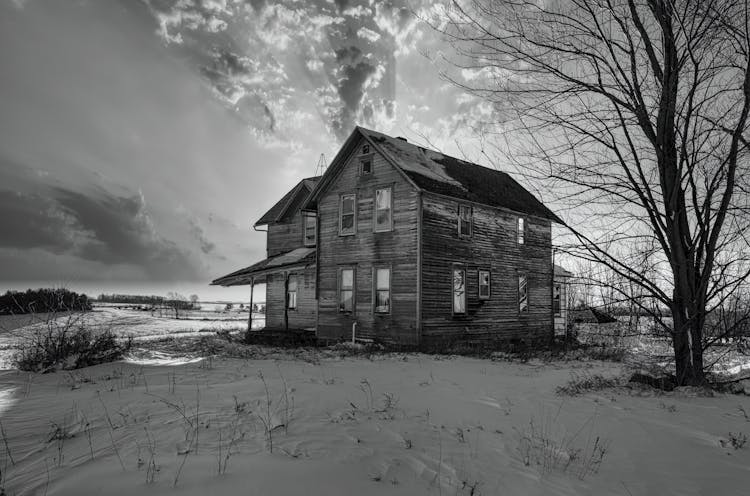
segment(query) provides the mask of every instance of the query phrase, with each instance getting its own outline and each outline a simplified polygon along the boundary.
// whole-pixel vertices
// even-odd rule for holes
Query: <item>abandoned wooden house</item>
[[[377,132],[356,127],[323,175],[302,180],[254,224],[267,226],[267,259],[212,281],[214,285],[233,286],[266,283],[266,329],[310,329],[322,340],[367,339],[413,345],[427,345],[446,341],[535,342],[551,339],[563,297],[555,291],[551,238],[551,222],[560,222],[557,216],[506,173],[463,161]]]

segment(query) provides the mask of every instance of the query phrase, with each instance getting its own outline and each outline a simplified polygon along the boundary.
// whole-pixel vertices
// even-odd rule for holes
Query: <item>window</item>
[[[355,234],[356,227],[355,222],[356,198],[354,194],[341,195],[340,202],[340,235],[351,235]]]
[[[354,269],[347,268],[345,269],[341,269],[339,275],[339,312],[353,312],[354,282]]]
[[[460,236],[471,236],[472,226],[472,210],[470,206],[464,205],[459,205],[458,214],[458,231]]]
[[[297,277],[293,275],[288,277],[287,288],[287,309],[297,309]]]
[[[388,268],[379,268],[375,270],[375,313],[390,313],[390,282],[391,270]]]
[[[561,315],[561,285],[556,283],[553,287],[553,299],[552,303],[554,315],[558,316]]]
[[[369,157],[364,157],[360,158],[360,174],[363,175],[369,175],[372,171],[372,157],[368,156]]]
[[[491,281],[490,271],[486,270],[479,270],[478,273],[479,300],[486,300],[490,299],[490,279]]]
[[[522,217],[518,217],[517,222],[517,243],[522,246],[525,242],[525,219]]]
[[[464,269],[454,268],[453,271],[453,314],[464,314],[466,311],[466,273]]]
[[[375,199],[375,231],[388,231],[392,229],[392,197],[390,188],[376,190]]]
[[[528,312],[528,298],[527,281],[527,277],[524,273],[518,276],[518,303],[519,313],[524,313]]]
[[[370,152],[370,148],[369,144],[364,144],[362,148],[362,154],[369,154]]]
[[[316,214],[311,212],[304,212],[303,215],[303,220],[304,224],[303,228],[304,234],[304,246],[315,246],[316,242],[316,238],[317,224]]]

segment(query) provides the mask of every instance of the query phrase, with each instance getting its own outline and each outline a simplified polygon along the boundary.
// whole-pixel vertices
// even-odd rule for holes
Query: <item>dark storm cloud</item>
[[[46,194],[0,191],[0,230],[3,234],[0,248],[23,249],[41,249],[56,255],[71,255],[87,262],[95,262],[107,265],[127,265],[141,268],[147,273],[160,279],[194,279],[200,277],[200,271],[194,260],[174,243],[163,239],[154,230],[143,200],[140,196],[116,196],[103,191],[87,194],[63,188],[50,188]],[[203,240],[202,249],[209,245]]]
[[[56,211],[55,203],[46,198],[37,195],[5,190],[0,190],[0,230],[2,234],[0,246],[19,249],[38,247],[56,253],[61,253],[70,248],[71,243],[69,237],[61,235],[61,229],[65,230],[66,226]]]

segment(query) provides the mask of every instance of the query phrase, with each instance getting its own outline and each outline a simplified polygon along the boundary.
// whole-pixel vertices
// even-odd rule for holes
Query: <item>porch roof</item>
[[[230,286],[249,285],[252,281],[261,282],[259,279],[265,280],[265,275],[271,273],[294,268],[305,268],[313,265],[316,261],[316,249],[313,247],[301,247],[282,254],[267,258],[248,267],[239,270],[218,278],[212,281],[210,285],[217,285],[226,287]]]

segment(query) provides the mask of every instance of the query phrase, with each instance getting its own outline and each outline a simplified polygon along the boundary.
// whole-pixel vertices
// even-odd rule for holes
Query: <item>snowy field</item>
[[[743,434],[750,435],[750,396],[701,396],[688,389],[658,395],[651,389],[616,388],[574,397],[558,395],[555,390],[575,376],[619,377],[621,365],[601,362],[514,363],[458,357],[444,358],[416,354],[376,356],[372,359],[338,356],[330,350],[299,353],[295,359],[280,352],[275,359],[231,359],[119,362],[66,373],[39,375],[10,371],[0,372],[1,484],[8,495],[154,494],[215,495],[526,495],[747,495],[750,482],[750,445],[739,447]]]
[[[10,367],[10,357],[16,350],[19,342],[36,330],[43,329],[50,325],[64,326],[70,324],[74,327],[80,324],[96,329],[110,329],[122,338],[133,338],[138,341],[162,338],[169,335],[192,336],[224,330],[247,330],[248,313],[236,310],[222,311],[213,309],[197,311],[181,312],[178,320],[173,315],[154,313],[139,310],[120,308],[112,304],[95,307],[93,311],[84,313],[65,313],[56,315],[54,319],[47,314],[34,314],[14,316],[0,316],[0,369]],[[255,313],[252,327],[261,329],[264,325],[264,314]],[[56,319],[56,324],[50,323]]]

